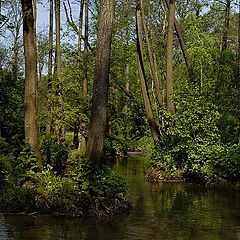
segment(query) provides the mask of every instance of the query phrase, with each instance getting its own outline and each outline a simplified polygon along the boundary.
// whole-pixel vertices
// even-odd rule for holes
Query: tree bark
[[[46,128],[46,139],[48,142],[51,138],[52,120],[52,103],[51,99],[52,91],[52,78],[53,56],[53,0],[50,0],[50,4],[49,21],[49,33],[48,60],[48,85],[47,104],[47,109]]]
[[[137,42],[138,62],[138,67],[140,79],[142,94],[144,102],[144,104],[148,122],[151,130],[151,134],[154,141],[156,141],[159,139],[160,133],[157,125],[154,119],[153,113],[150,100],[149,94],[148,92],[146,80],[144,68],[143,53],[143,49],[142,32],[143,28],[142,27],[141,11],[140,4],[139,0],[137,1],[136,14],[136,20]]]
[[[173,44],[174,34],[173,34],[175,15],[175,5],[174,0],[170,0],[169,6],[168,17],[167,39],[167,61],[166,80],[166,86],[167,106],[167,110],[173,113],[175,113],[175,108],[173,100]]]
[[[83,84],[83,104],[84,112],[86,113],[87,106],[88,102],[88,40],[89,24],[88,9],[89,5],[89,1],[87,0],[85,0],[85,24],[84,43],[83,62],[83,71],[84,75]],[[86,129],[86,124],[84,119],[81,119],[81,128],[83,131],[83,133],[81,133],[80,146],[80,150],[83,152],[87,151],[86,150],[86,140],[84,132],[86,132],[85,127]]]
[[[103,163],[102,162],[104,141],[106,129],[107,113],[108,88],[109,84],[109,67],[111,46],[112,34],[113,21],[114,15],[114,0],[100,0],[100,6],[99,21],[97,39],[95,66],[94,75],[93,92],[92,109],[91,116],[89,133],[89,137],[87,145],[87,155],[90,160],[97,164]]]
[[[25,123],[24,121],[25,129],[25,139],[27,143],[29,143],[30,147],[34,149],[39,167],[42,168],[42,163],[40,150],[39,143],[38,131],[37,110],[36,100],[37,98],[37,81],[36,77],[37,67],[36,51],[35,46],[36,46],[35,42],[34,31],[34,21],[32,1],[25,0],[21,0],[23,16],[23,35],[24,45],[25,67],[25,93],[24,97],[25,113]]]
[[[55,15],[56,21],[55,19],[56,29],[56,41],[55,60],[55,79],[57,82],[57,89],[56,91],[58,99],[57,114],[58,121],[57,132],[57,136],[58,142],[63,142],[65,141],[64,134],[65,133],[64,130],[62,121],[63,119],[63,102],[61,88],[61,54],[60,35],[60,27],[61,23],[60,14],[60,0],[55,0]]]

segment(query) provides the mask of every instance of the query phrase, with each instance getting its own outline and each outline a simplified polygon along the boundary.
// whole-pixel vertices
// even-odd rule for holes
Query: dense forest
[[[146,177],[150,181],[197,181],[209,186],[221,184],[236,188],[240,178],[240,1],[234,0],[211,1],[203,0],[152,0],[148,1],[138,0],[133,1],[127,0],[48,0],[20,1],[0,0],[0,160],[0,177],[3,187],[6,211],[56,211],[72,215],[104,215],[126,210],[131,207],[124,179],[116,174],[111,168],[111,162],[114,157],[127,155],[128,152],[137,152],[149,155],[149,170]],[[39,27],[39,21],[47,22],[44,28]],[[48,19],[43,19],[43,10],[47,13]]]

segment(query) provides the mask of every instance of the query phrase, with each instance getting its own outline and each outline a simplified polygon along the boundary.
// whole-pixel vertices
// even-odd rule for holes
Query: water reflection
[[[129,216],[118,216],[112,219],[103,219],[99,221],[92,218],[81,219],[77,218],[56,217],[44,216],[6,216],[0,215],[0,239],[3,240],[48,240],[57,239],[61,240],[70,239],[96,240],[119,239],[145,239],[163,239],[180,240],[184,239],[203,240],[207,239],[216,240],[233,240],[235,239],[240,240],[240,196],[232,191],[208,190],[201,186],[196,184],[151,184],[145,181],[145,172],[147,168],[147,161],[143,158],[126,158],[117,160],[114,169],[127,178],[129,182],[130,193],[133,203],[133,209]]]

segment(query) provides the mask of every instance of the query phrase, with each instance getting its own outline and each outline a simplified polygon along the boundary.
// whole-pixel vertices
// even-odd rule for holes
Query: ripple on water
[[[7,234],[4,220],[4,216],[1,212],[0,215],[0,240],[7,240]]]

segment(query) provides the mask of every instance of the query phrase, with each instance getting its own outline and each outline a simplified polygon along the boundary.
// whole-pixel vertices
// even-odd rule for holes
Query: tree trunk
[[[52,78],[53,56],[53,0],[50,0],[50,4],[49,21],[49,33],[48,60],[48,85],[47,104],[47,109],[46,128],[46,139],[48,142],[51,138],[52,120],[52,103],[51,99],[52,91]]]
[[[191,64],[189,59],[188,56],[185,44],[181,31],[179,24],[175,17],[175,13],[174,15],[174,25],[177,35],[178,39],[185,62],[186,65],[189,70],[191,69]],[[165,4],[166,3],[168,9],[169,9],[169,5],[168,0],[165,0]]]
[[[170,0],[169,6],[168,17],[167,39],[167,61],[166,80],[166,86],[167,106],[167,110],[173,113],[175,113],[175,108],[173,100],[173,44],[174,34],[173,34],[175,15],[175,5],[174,0]]]
[[[38,131],[37,110],[36,100],[37,98],[37,81],[36,77],[37,67],[36,51],[35,46],[36,46],[35,42],[34,31],[34,21],[32,1],[25,0],[21,0],[23,16],[23,35],[24,45],[25,67],[25,93],[24,97],[25,113],[25,123],[24,121],[25,129],[25,139],[27,143],[29,143],[30,147],[34,149],[39,167],[42,168],[42,163],[40,150],[39,143]]]
[[[142,24],[140,4],[138,0],[137,2],[136,15],[136,21],[137,29],[136,27],[137,33],[137,42],[138,62],[138,66],[140,79],[142,94],[144,102],[144,104],[148,122],[150,127],[153,140],[156,141],[158,140],[160,135],[158,127],[154,119],[149,95],[147,87],[146,79],[145,75],[143,57],[143,50],[142,31]]]
[[[225,14],[224,21],[223,33],[222,42],[222,51],[225,51],[226,50],[228,45],[227,40],[228,40],[229,24],[229,20],[231,4],[231,0],[226,0]]]
[[[87,155],[90,160],[97,164],[102,163],[103,151],[105,134],[106,130],[107,112],[108,89],[109,81],[109,67],[111,46],[112,34],[113,21],[114,15],[114,0],[100,0],[100,6],[99,21],[97,39],[95,66],[94,75],[93,92],[92,109],[91,116],[89,133],[89,137],[87,145]]]
[[[58,99],[57,114],[58,121],[57,132],[57,136],[58,142],[63,142],[65,141],[64,136],[65,130],[64,132],[62,120],[63,120],[63,102],[61,90],[61,55],[60,36],[60,0],[55,0],[55,15],[56,21],[55,19],[56,27],[56,43],[55,62],[55,78],[57,82],[57,89],[56,91]]]
[[[153,81],[155,92],[156,97],[159,107],[161,107],[163,106],[162,95],[160,89],[160,83],[159,79],[156,65],[154,62],[154,58],[153,53],[151,47],[150,39],[149,39],[147,27],[145,17],[143,2],[143,0],[139,0],[139,6],[141,14],[141,17],[144,34],[146,41],[148,53],[148,57],[150,65],[151,73]]]
[[[85,26],[84,43],[83,62],[83,70],[84,74],[83,85],[83,102],[84,112],[86,113],[87,106],[88,100],[88,40],[89,24],[88,9],[89,5],[89,1],[87,0],[85,0]],[[83,134],[81,134],[80,145],[80,150],[83,152],[87,151],[86,150],[86,142],[85,135]],[[86,124],[84,119],[81,119],[81,130],[82,128],[83,132],[86,132],[85,127],[86,129]]]

